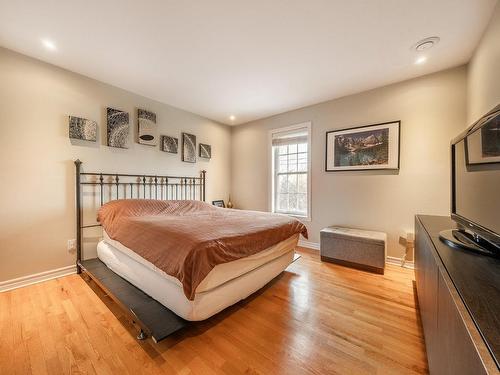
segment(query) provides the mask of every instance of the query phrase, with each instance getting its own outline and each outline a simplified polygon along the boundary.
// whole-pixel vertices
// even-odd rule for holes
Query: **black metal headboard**
[[[168,200],[196,200],[205,201],[206,174],[205,170],[201,171],[199,177],[183,176],[147,175],[126,174],[97,172],[82,172],[81,167],[82,163],[79,159],[75,161],[76,171],[76,217],[77,235],[76,242],[77,259],[76,263],[77,267],[77,272],[81,274],[81,269],[80,264],[82,260],[82,231],[86,228],[99,227],[98,223],[85,225],[82,223],[83,209],[82,205],[83,191],[83,187],[88,186],[93,187],[92,196],[97,195],[98,199],[97,205],[100,207],[105,203],[117,199],[145,199]]]

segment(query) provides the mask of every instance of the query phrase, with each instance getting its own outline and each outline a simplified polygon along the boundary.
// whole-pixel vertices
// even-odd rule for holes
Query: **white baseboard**
[[[0,292],[4,292],[10,290],[15,289],[34,284],[60,277],[65,276],[76,273],[76,265],[72,265],[64,267],[22,277],[4,281],[0,282]]]
[[[308,248],[308,249],[319,250],[320,248],[320,247],[319,243],[316,243],[300,239],[299,238],[298,245],[298,246]]]
[[[391,256],[387,256],[386,258],[386,262],[387,264],[391,264],[401,266],[402,262],[402,258],[395,257]],[[412,261],[407,260],[405,263],[404,268],[414,269],[414,262]]]
[[[298,242],[298,246],[303,247],[310,249],[316,250],[320,250],[320,244],[300,239]],[[401,266],[402,258],[395,257],[391,256],[387,256],[386,259],[386,263]],[[406,260],[404,268],[414,269],[414,262],[412,261],[407,261]]]

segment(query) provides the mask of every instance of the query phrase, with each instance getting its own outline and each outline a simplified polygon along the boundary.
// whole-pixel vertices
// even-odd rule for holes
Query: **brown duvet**
[[[182,284],[185,295],[190,300],[194,299],[196,288],[216,265],[232,261],[255,254],[298,233],[307,238],[307,229],[301,222],[289,216],[251,211],[235,210],[219,208],[200,201],[180,201],[134,200],[113,200],[100,208],[97,219],[111,238],[121,243],[169,275],[177,278]]]

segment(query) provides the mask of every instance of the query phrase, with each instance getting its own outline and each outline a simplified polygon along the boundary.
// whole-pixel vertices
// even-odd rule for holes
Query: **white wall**
[[[67,251],[67,240],[75,237],[75,206],[74,159],[79,158],[84,162],[83,167],[85,171],[106,171],[136,173],[198,175],[201,169],[207,169],[207,201],[218,198],[227,199],[230,189],[230,128],[207,119],[99,82],[1,48],[0,50],[0,281],[71,265],[75,263],[75,254]],[[161,152],[159,148],[136,144],[133,139],[137,124],[136,112],[138,107],[154,111],[157,115],[160,133],[180,137],[181,130],[197,135],[198,142],[211,144],[213,157],[210,161],[199,161],[195,164],[181,162],[180,154],[174,155]],[[129,111],[131,116],[131,147],[125,150],[105,146],[105,110],[107,105]],[[72,145],[68,136],[67,115],[81,116],[99,121],[100,141],[95,147]]]
[[[358,94],[307,107],[232,128],[232,197],[237,207],[247,209],[268,210],[269,205],[268,198],[268,130],[308,121],[312,121],[312,221],[307,224],[312,242],[319,242],[319,230],[330,225],[343,225],[387,232],[389,240],[388,255],[402,257],[403,249],[398,243],[399,230],[413,229],[414,215],[418,213],[448,215],[450,211],[450,163],[449,150],[450,140],[464,129],[466,122],[466,67],[460,67]],[[401,168],[399,172],[375,171],[328,173],[324,171],[325,149],[325,131],[390,121],[401,120]]]
[[[498,3],[493,13],[488,26],[479,44],[476,49],[468,67],[468,123],[471,124],[494,107],[500,104],[500,3]]]

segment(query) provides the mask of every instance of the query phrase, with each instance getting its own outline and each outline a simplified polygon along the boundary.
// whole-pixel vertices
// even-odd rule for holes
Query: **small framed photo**
[[[330,131],[326,132],[326,150],[325,171],[346,171],[384,169],[389,170],[399,170],[400,149],[400,121],[390,122],[345,129]]]
[[[212,203],[213,205],[218,207],[225,208],[225,204],[223,200],[216,200],[212,201]]]

